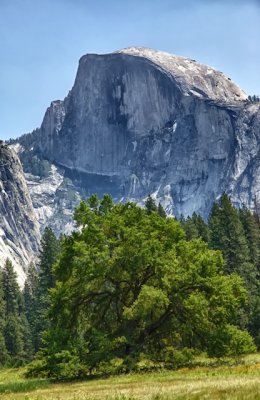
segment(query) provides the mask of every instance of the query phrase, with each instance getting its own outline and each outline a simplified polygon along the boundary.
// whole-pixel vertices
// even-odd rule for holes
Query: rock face
[[[259,102],[254,104],[248,104],[242,109],[238,118],[237,118],[235,127],[236,139],[235,160],[228,187],[229,191],[232,195],[233,202],[238,206],[244,204],[253,209],[257,206],[258,211],[260,211],[260,130],[260,106]]]
[[[25,279],[26,273],[26,269],[29,263],[38,251],[40,238],[39,227],[34,211],[20,161],[15,152],[7,146],[2,144],[0,147],[0,262],[2,267],[8,257],[11,260],[18,275],[19,283],[22,285]]]
[[[31,134],[19,138],[21,158],[25,167],[34,205],[43,221],[51,221],[57,232],[61,227],[57,226],[57,217],[69,228],[72,207],[83,197],[95,192],[101,195],[105,192],[111,193],[117,201],[130,199],[141,203],[147,195],[151,194],[164,205],[168,213],[178,216],[191,214],[195,211],[207,216],[213,201],[226,190],[238,206],[244,203],[252,208],[260,193],[259,163],[260,123],[260,104],[249,103],[244,92],[222,73],[195,61],[145,48],[128,48],[111,54],[103,55],[89,54],[81,57],[74,86],[64,101],[54,101],[46,112],[41,127]],[[33,157],[50,163],[49,173],[43,178],[37,178],[37,174],[33,173],[30,162]],[[43,194],[44,179],[51,180],[55,171],[61,178],[56,181],[55,189],[48,194]],[[65,211],[61,204],[66,204]]]
[[[42,177],[36,176],[31,173],[26,173],[25,176],[30,193],[33,201],[34,211],[42,229],[46,226],[51,226],[57,236],[61,233],[69,234],[74,229],[73,218],[73,211],[80,201],[81,197],[77,189],[70,179],[65,176],[65,171],[51,164],[51,168],[47,177]]]

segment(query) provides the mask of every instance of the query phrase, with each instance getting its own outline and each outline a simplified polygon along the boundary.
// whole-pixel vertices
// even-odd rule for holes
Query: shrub
[[[48,377],[50,376],[55,379],[60,380],[81,378],[81,377],[85,376],[88,372],[87,368],[81,364],[78,356],[71,354],[69,351],[65,350],[58,353],[56,353],[44,359],[36,360],[31,363],[27,368],[26,377]]]
[[[253,339],[247,331],[243,331],[232,325],[227,325],[224,327],[220,328],[215,337],[211,342],[211,347],[208,355],[215,355],[220,357],[223,356],[236,356],[244,354],[254,353],[257,350],[255,345]]]

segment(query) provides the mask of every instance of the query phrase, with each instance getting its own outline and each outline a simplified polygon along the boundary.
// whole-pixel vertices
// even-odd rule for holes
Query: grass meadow
[[[254,400],[260,400],[260,354],[254,354],[239,359],[229,358],[218,360],[197,359],[195,366],[174,371],[164,371],[144,373],[137,373],[79,381],[58,383],[45,379],[24,379],[25,369],[0,369],[0,400],[7,400],[87,400],[135,400],[139,399],[156,400],[168,400],[172,399],[185,400],[217,399]]]

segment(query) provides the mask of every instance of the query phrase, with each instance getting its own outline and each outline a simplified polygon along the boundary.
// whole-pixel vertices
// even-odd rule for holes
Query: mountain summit
[[[142,57],[150,61],[163,70],[173,78],[180,90],[185,95],[194,95],[200,97],[215,99],[220,99],[224,101],[246,100],[247,96],[240,88],[222,73],[208,66],[199,63],[194,60],[164,52],[142,47],[129,47],[115,52],[115,54],[124,54],[138,57]]]

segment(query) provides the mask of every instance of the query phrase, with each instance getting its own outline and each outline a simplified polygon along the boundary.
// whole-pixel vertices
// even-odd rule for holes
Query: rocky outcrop
[[[54,165],[51,165],[51,168],[47,176],[43,177],[38,176],[31,173],[26,173],[25,176],[33,203],[34,210],[42,231],[47,226],[51,226],[54,232],[57,236],[61,233],[70,234],[74,228],[73,219],[73,214],[75,207],[79,204],[81,197],[78,190],[68,177],[65,176],[65,172],[62,168],[58,168]]]
[[[41,127],[32,134],[20,138],[19,142],[28,156],[48,160],[53,166],[49,175],[50,179],[54,166],[69,184],[69,192],[77,193],[73,203],[93,192],[101,194],[109,191],[117,201],[133,200],[142,203],[147,194],[151,194],[164,205],[168,213],[178,216],[191,214],[195,211],[207,216],[213,201],[226,190],[238,205],[244,203],[252,207],[260,192],[259,173],[259,104],[249,104],[245,93],[222,73],[192,60],[145,48],[128,48],[115,53],[104,55],[89,54],[81,58],[74,86],[65,100],[53,102],[46,112]],[[34,204],[45,202],[44,197],[36,193],[42,182],[30,186]],[[67,189],[59,191],[59,202],[67,201]],[[51,204],[53,222],[55,219],[56,195]],[[42,212],[47,220],[51,209]],[[28,183],[33,180],[31,174]]]
[[[238,206],[244,204],[252,209],[256,207],[260,211],[260,104],[259,103],[249,103],[242,109],[236,121],[235,128],[236,139],[235,160],[227,191],[232,195],[233,202]]]
[[[17,273],[20,285],[24,282],[28,265],[35,257],[38,251],[40,238],[39,227],[32,204],[20,161],[15,152],[8,146],[1,144],[0,147],[0,262],[2,267],[8,257],[11,260]]]

